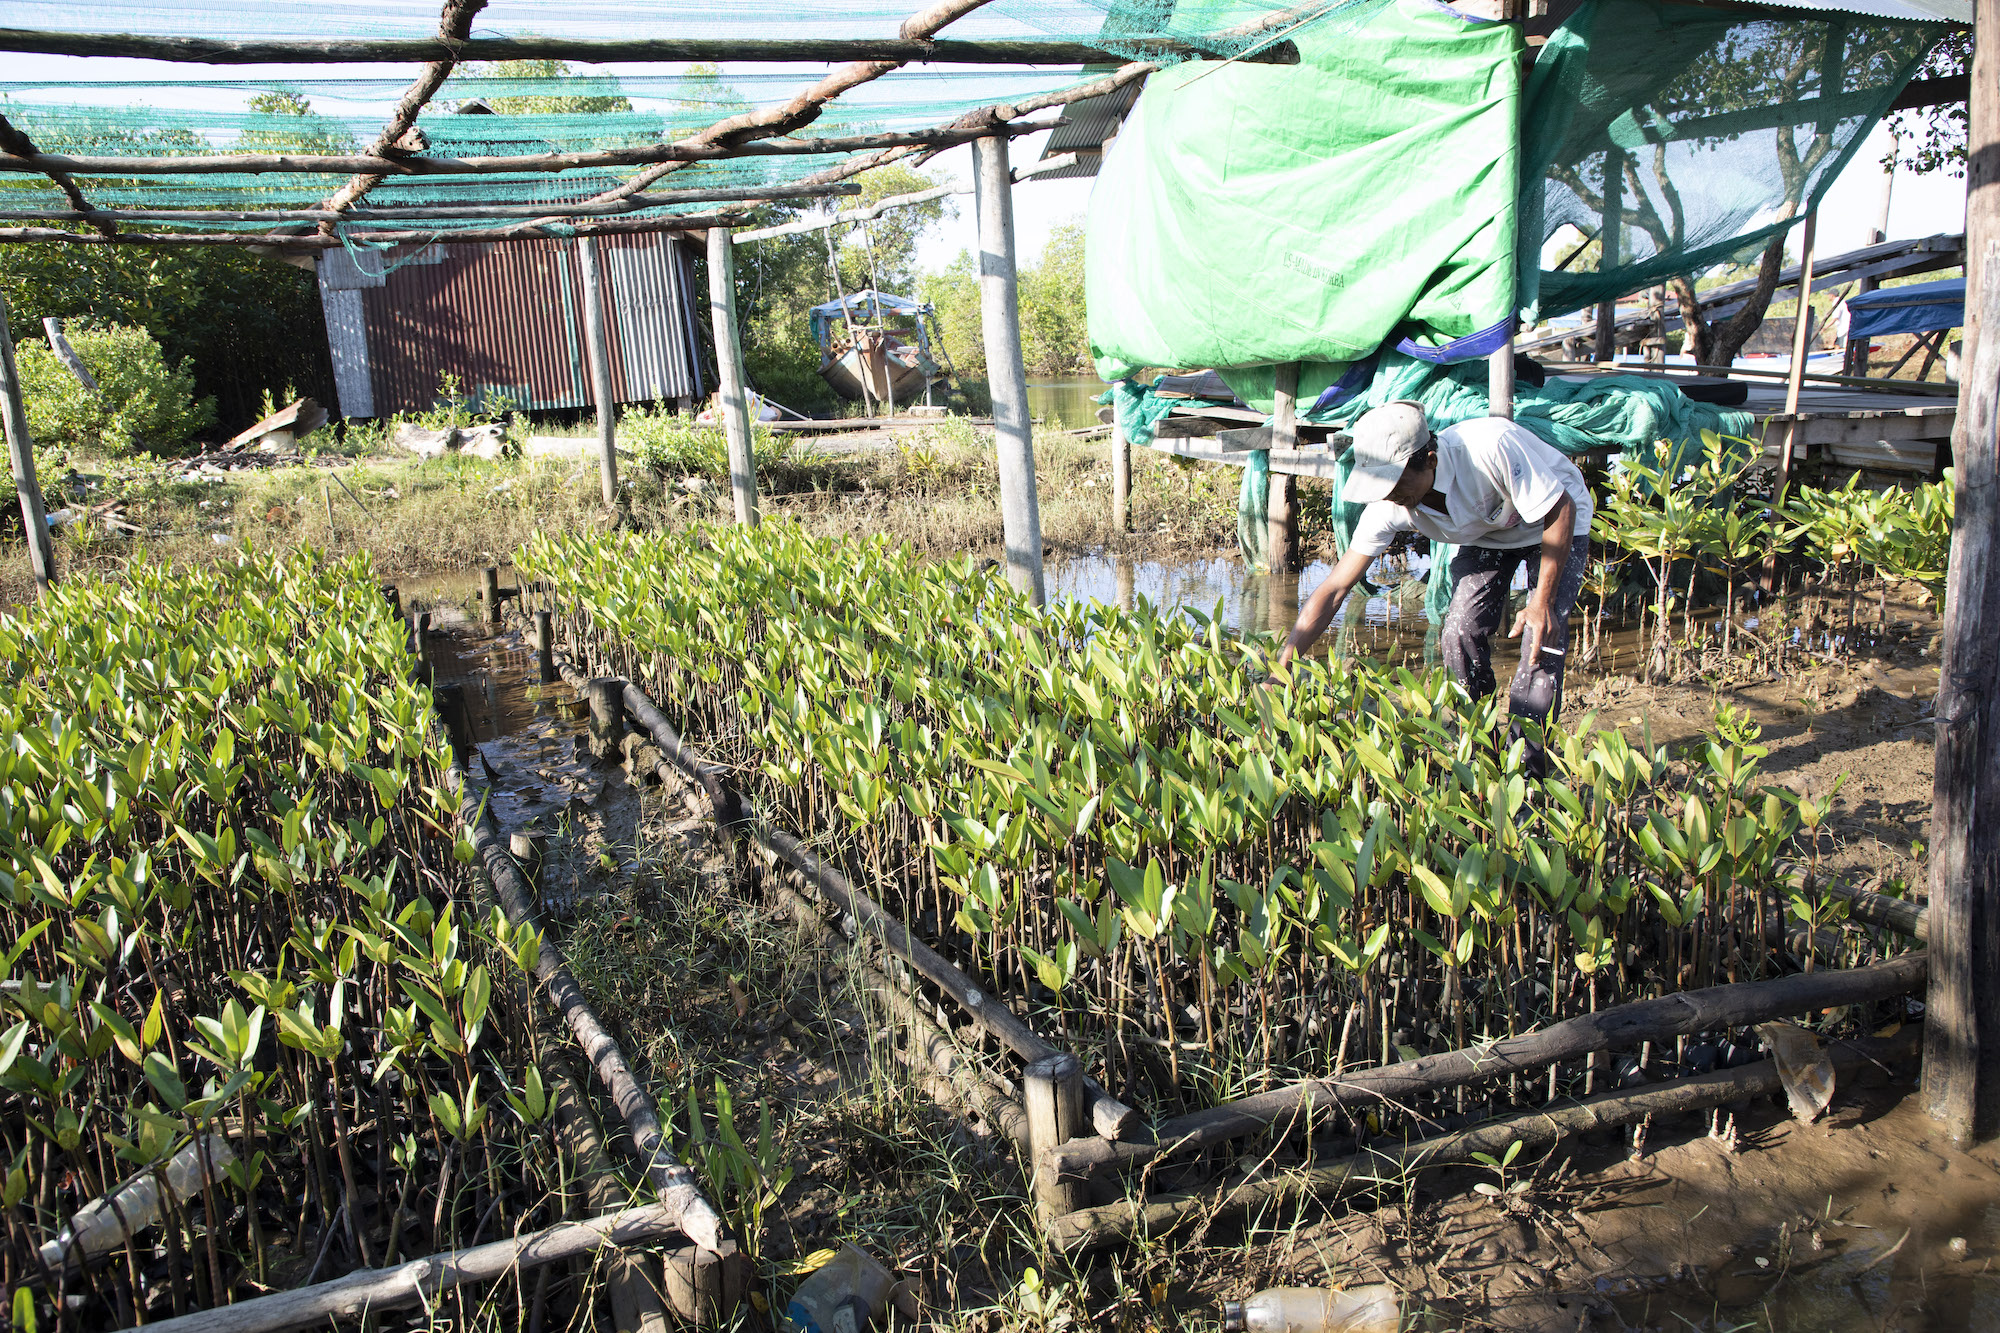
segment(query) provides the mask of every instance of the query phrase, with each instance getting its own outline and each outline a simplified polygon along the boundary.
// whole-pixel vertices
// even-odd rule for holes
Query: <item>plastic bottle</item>
[[[892,1273],[874,1258],[850,1243],[843,1245],[837,1256],[812,1274],[795,1292],[785,1314],[788,1325],[799,1333],[862,1333],[888,1305],[897,1282]]]
[[[1224,1303],[1223,1325],[1226,1330],[1243,1330],[1247,1333],[1397,1333],[1400,1317],[1399,1299],[1395,1288],[1381,1284],[1342,1290],[1307,1288],[1273,1288],[1257,1293],[1244,1301]]]
[[[72,1252],[82,1258],[118,1249],[128,1237],[157,1222],[160,1210],[158,1175],[148,1170],[126,1180],[115,1191],[82,1207],[56,1239],[41,1246],[42,1262],[52,1270],[58,1270]],[[237,1155],[222,1135],[204,1135],[185,1145],[166,1165],[163,1173],[176,1201],[185,1200],[200,1192],[205,1179],[218,1180]]]

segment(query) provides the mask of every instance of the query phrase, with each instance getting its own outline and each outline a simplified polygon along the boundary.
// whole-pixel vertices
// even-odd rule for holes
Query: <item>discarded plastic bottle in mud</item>
[[[896,1281],[892,1273],[875,1259],[852,1244],[845,1244],[835,1257],[811,1275],[795,1292],[786,1311],[786,1322],[797,1333],[862,1333],[890,1302]]]
[[[1396,1290],[1385,1283],[1343,1290],[1328,1290],[1313,1288],[1273,1288],[1260,1292],[1241,1302],[1224,1302],[1223,1329],[1249,1333],[1397,1333],[1401,1310]]]
[[[55,1239],[40,1246],[41,1262],[51,1270],[59,1270],[68,1258],[84,1259],[119,1248],[128,1237],[152,1225],[160,1215],[160,1173],[177,1201],[185,1201],[202,1190],[204,1181],[217,1181],[237,1155],[227,1140],[219,1135],[202,1135],[184,1147],[167,1162],[162,1173],[142,1172],[125,1181],[111,1194],[88,1203],[76,1213]]]

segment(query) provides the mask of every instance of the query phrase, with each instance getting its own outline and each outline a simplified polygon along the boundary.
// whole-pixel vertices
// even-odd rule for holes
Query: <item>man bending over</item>
[[[1353,586],[1400,532],[1414,531],[1457,548],[1450,565],[1456,588],[1439,636],[1446,666],[1476,699],[1495,689],[1490,640],[1502,620],[1517,569],[1527,559],[1530,597],[1508,635],[1521,638],[1521,661],[1510,690],[1510,712],[1545,724],[1559,706],[1570,614],[1588,566],[1588,536],[1594,509],[1584,478],[1574,464],[1530,431],[1502,417],[1473,419],[1433,434],[1418,403],[1397,400],[1367,412],[1351,428],[1354,463],[1342,499],[1367,505],[1348,548],[1329,577],[1306,602],[1278,661],[1281,671],[1324,632]]]

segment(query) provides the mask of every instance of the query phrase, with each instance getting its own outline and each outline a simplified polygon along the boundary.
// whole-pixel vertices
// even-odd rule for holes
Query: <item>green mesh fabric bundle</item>
[[[1587,0],[1541,50],[1527,84],[1521,159],[1519,289],[1524,321],[1548,318],[1750,255],[1817,203],[1945,29],[1939,24],[1888,20],[1841,13],[1701,7],[1650,0]],[[1543,272],[1540,247],[1566,223],[1601,241],[1606,257],[1595,271]]]

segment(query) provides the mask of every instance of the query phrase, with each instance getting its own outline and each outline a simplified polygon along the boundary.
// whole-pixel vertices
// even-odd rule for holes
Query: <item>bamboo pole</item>
[[[54,316],[44,317],[43,324],[49,346],[58,359],[92,398],[99,397],[100,390],[92,374],[66,338],[63,320]]]
[[[117,57],[214,65],[381,63],[427,62],[448,54],[461,61],[564,60],[580,62],[825,63],[860,60],[942,64],[1067,66],[1102,64],[1108,49],[1085,42],[1049,38],[989,39],[874,37],[838,38],[713,38],[681,36],[593,39],[533,36],[474,37],[447,45],[434,38],[240,40],[105,33],[80,33],[0,28],[0,51],[79,56]],[[1169,36],[1148,34],[1143,45],[1171,60],[1209,57],[1215,49]],[[1231,58],[1239,63],[1296,64],[1297,46],[1286,41]]]
[[[1774,1059],[1594,1097],[1566,1106],[1553,1106],[1410,1144],[1374,1146],[1352,1157],[1237,1184],[1146,1200],[1136,1197],[1100,1207],[1081,1209],[1057,1220],[1049,1232],[1052,1243],[1068,1251],[1093,1249],[1143,1236],[1155,1240],[1169,1232],[1247,1211],[1285,1205],[1354,1187],[1368,1190],[1425,1168],[1471,1163],[1475,1152],[1498,1158],[1517,1142],[1527,1151],[1553,1146],[1568,1137],[1631,1125],[1647,1118],[1677,1116],[1783,1091],[1783,1079]],[[1910,1025],[1892,1037],[1833,1042],[1827,1049],[1839,1078],[1914,1059],[1924,1025]]]
[[[16,364],[4,295],[0,295],[0,423],[3,427],[34,579],[39,590],[46,592],[56,579],[53,544],[41,488],[37,479],[33,445],[28,428],[21,383]]]
[[[1953,451],[1956,491],[1940,670],[1930,856],[1929,949],[1936,959],[1927,999],[1924,1092],[1928,1110],[1957,1142],[1968,1142],[2000,1131],[2000,709],[1996,709],[1995,681],[2000,678],[2000,509],[2000,0],[1975,0],[1975,35],[1969,106],[1966,226],[1968,372],[1961,376]]]
[[[1045,604],[1043,541],[1036,488],[1035,464],[1019,320],[1011,187],[1006,140],[988,137],[975,142],[982,324],[993,413],[1008,581],[1037,607]]]
[[[596,409],[602,502],[606,510],[617,510],[619,485],[615,435],[615,420],[609,342],[604,311],[603,282],[596,237],[583,235],[576,242],[584,298],[585,334],[589,357],[593,399]]]
[[[719,381],[718,407],[725,433],[735,517],[738,525],[755,526],[758,522],[755,463],[736,299],[733,248],[727,228],[718,227],[708,230],[707,249],[711,318]]]
[[[1405,1105],[1418,1096],[1525,1072],[1562,1061],[1688,1034],[1744,1026],[1786,1015],[1889,998],[1922,987],[1926,976],[1927,953],[1921,950],[1861,968],[1808,973],[1676,993],[1608,1008],[1524,1034],[1334,1078],[1299,1082],[1160,1123],[1153,1142],[1078,1140],[1054,1153],[1055,1164],[1066,1174],[1085,1175],[1106,1169],[1132,1171],[1170,1152],[1206,1147],[1270,1130],[1280,1134],[1312,1114],[1387,1104]]]
[[[94,246],[235,247],[265,252],[275,250],[328,250],[342,248],[347,243],[339,236],[291,233],[121,232],[109,236],[37,227],[0,227],[0,243],[46,242]],[[598,219],[573,223],[556,220],[545,224],[536,219],[502,227],[463,228],[450,233],[450,244],[501,242],[535,239],[698,231],[733,219],[735,212],[694,215],[658,215],[636,218]],[[396,230],[348,236],[347,240],[369,245],[410,244],[427,247],[442,240],[438,232]]]

